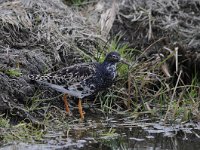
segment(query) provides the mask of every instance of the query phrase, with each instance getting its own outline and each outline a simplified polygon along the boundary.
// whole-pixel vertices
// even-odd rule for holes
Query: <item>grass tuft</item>
[[[21,74],[22,76],[22,74],[19,69],[10,69],[5,72],[5,73],[10,76],[15,77],[19,77]]]

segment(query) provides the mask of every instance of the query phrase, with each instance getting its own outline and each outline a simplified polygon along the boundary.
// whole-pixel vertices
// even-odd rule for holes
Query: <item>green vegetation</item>
[[[153,120],[163,120],[167,123],[179,123],[186,122],[192,119],[195,120],[199,120],[200,113],[199,112],[199,83],[197,75],[194,76],[190,85],[182,85],[180,77],[179,75],[175,81],[175,82],[166,77],[159,69],[173,56],[172,54],[162,61],[153,62],[152,60],[146,60],[139,63],[135,57],[141,57],[142,55],[135,49],[129,48],[128,44],[120,45],[118,44],[119,40],[115,38],[110,44],[109,51],[118,51],[126,62],[127,61],[130,65],[120,64],[118,67],[118,76],[117,81],[114,86],[98,95],[97,99],[100,101],[101,111],[105,116],[109,116],[109,114],[117,114],[132,118],[132,119],[149,118]],[[55,107],[51,107],[49,102],[56,98],[55,97],[51,99],[40,99],[42,93],[38,90],[29,102],[28,100],[24,110],[28,113],[40,111],[44,111],[44,117],[42,122],[39,123],[45,127],[45,131],[40,127],[36,127],[31,123],[20,122],[18,125],[12,126],[9,124],[9,120],[1,118],[0,121],[0,126],[3,132],[1,136],[2,141],[8,142],[11,141],[43,141],[43,138],[48,130],[65,130],[69,135],[70,125],[77,121],[76,119],[66,116],[65,111]],[[97,136],[107,143],[109,138],[113,139],[119,135],[114,128],[110,128],[108,132],[101,133]],[[99,58],[100,63],[105,59],[105,55],[101,54]],[[45,102],[49,105],[40,105]],[[11,73],[12,75],[16,75],[15,73]],[[56,99],[61,96],[60,94]]]
[[[70,3],[75,6],[79,6],[83,5],[86,1],[87,0],[70,0]]]
[[[68,132],[69,132],[70,127],[69,129],[68,121],[66,119],[66,115],[65,115],[60,112],[55,112],[54,110],[54,113],[48,113],[46,114],[44,119],[40,121],[33,123],[28,123],[24,121],[20,121],[17,125],[11,125],[9,120],[2,117],[0,117],[0,129],[1,133],[0,138],[0,146],[2,142],[3,143],[6,143],[16,141],[28,143],[34,143],[38,142],[39,143],[43,143],[45,138],[46,139],[48,138],[44,136],[48,134],[49,131],[50,133],[52,132],[56,134],[56,131],[59,130],[59,131],[62,130]],[[51,141],[51,136],[50,139]]]
[[[17,77],[18,77],[22,74],[19,69],[10,69],[5,72],[5,73],[10,76]]]
[[[29,123],[22,122],[16,125],[10,125],[9,120],[5,119],[1,117],[0,120],[0,122],[1,138],[4,142],[8,143],[7,142],[17,141],[30,142],[34,141],[41,140],[43,135],[44,135],[44,130],[41,129],[37,127],[34,127],[33,124]]]
[[[105,139],[112,139],[117,136],[119,136],[119,134],[115,132],[116,130],[117,129],[110,128],[108,132],[104,133],[102,133],[100,134],[100,138]]]
[[[20,123],[17,125],[13,126],[8,130],[4,132],[3,136],[3,140],[7,142],[12,141],[17,141],[30,142],[35,141],[42,140],[42,136],[44,135],[44,131],[40,129],[35,127],[31,124],[24,123]]]
[[[10,127],[9,120],[4,118],[0,117],[0,128],[6,128]]]
[[[119,45],[119,39],[115,38],[110,45],[109,51],[118,51],[125,60],[130,63],[130,66],[124,65],[119,65],[117,83],[116,81],[115,86],[103,93],[99,94],[98,98],[100,102],[103,113],[111,113],[124,114],[129,115],[136,119],[145,116],[154,119],[158,119],[165,120],[166,122],[170,121],[178,122],[178,123],[187,121],[191,119],[199,119],[199,83],[197,80],[197,74],[193,79],[191,85],[183,85],[181,77],[180,75],[174,84],[170,77],[166,77],[164,73],[160,69],[166,64],[168,60],[172,58],[174,55],[173,53],[169,55],[165,59],[160,61],[150,60],[146,60],[142,62],[138,62],[134,57],[142,58],[142,54],[139,54],[137,50],[129,48],[127,44],[123,45]],[[104,60],[105,55],[101,55],[100,62]]]

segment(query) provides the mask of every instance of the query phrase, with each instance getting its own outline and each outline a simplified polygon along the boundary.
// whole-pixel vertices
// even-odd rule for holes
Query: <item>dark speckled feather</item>
[[[30,79],[38,82],[39,83],[46,85],[60,92],[68,94],[82,99],[83,98],[94,94],[111,86],[116,76],[116,65],[120,60],[120,55],[116,52],[110,52],[106,57],[103,63],[97,63],[95,62],[78,64],[58,70],[58,71],[54,72],[44,75],[29,75]]]

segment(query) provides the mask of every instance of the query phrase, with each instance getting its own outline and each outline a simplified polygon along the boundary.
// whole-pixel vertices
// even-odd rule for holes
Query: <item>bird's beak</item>
[[[130,64],[121,58],[120,61],[120,62],[129,66]]]

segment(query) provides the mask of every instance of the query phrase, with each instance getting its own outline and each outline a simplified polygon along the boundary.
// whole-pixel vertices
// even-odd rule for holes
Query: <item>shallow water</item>
[[[186,150],[196,150],[200,149],[200,124],[188,123],[181,125],[173,125],[165,124],[161,122],[152,122],[149,120],[142,120],[136,121],[126,118],[121,118],[116,119],[112,118],[106,119],[102,117],[97,119],[93,118],[88,119],[86,123],[75,123],[72,125],[70,125],[70,130],[53,132],[55,131],[49,132],[45,135],[43,143],[39,144],[16,143],[18,142],[8,144],[1,148],[0,150],[47,150],[51,149],[60,150],[66,149],[73,150],[71,149],[92,150],[98,149],[101,150],[113,150],[117,149],[132,150]]]

